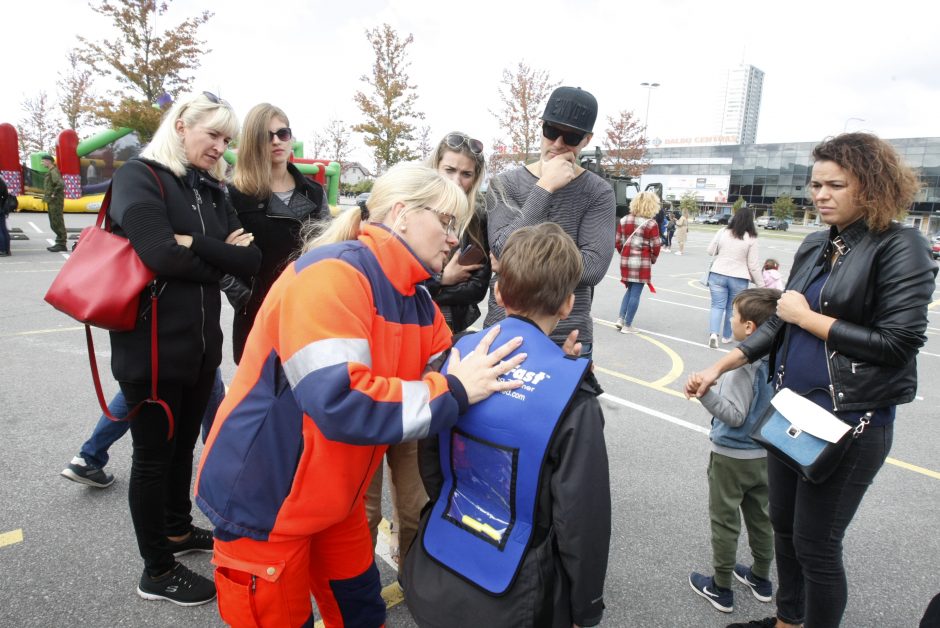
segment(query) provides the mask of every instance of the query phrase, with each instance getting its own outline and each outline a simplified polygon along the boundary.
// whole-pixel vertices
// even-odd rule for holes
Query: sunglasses
[[[462,134],[456,133],[450,133],[445,138],[445,142],[448,147],[454,150],[459,150],[465,143],[473,155],[481,155],[484,149],[484,145],[480,140],[474,139]]]
[[[457,218],[455,215],[436,209],[429,207],[424,207],[424,209],[437,214],[440,220],[442,228],[444,228],[446,234],[456,236]]]
[[[280,141],[285,142],[292,138],[292,130],[288,127],[283,127],[274,132],[268,131],[269,137],[269,141],[273,141],[276,136]]]
[[[583,139],[587,133],[579,131],[564,131],[545,122],[542,122],[542,135],[547,139],[553,142],[562,136],[564,144],[570,146],[577,146]]]
[[[231,105],[225,100],[208,91],[203,91],[202,94],[210,103],[226,107],[232,109]]]

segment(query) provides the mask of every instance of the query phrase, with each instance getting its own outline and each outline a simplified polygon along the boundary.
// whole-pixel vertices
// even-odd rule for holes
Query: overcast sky
[[[765,71],[757,142],[814,141],[844,130],[870,130],[885,138],[940,136],[940,40],[934,32],[940,11],[934,3],[910,0],[872,1],[789,0],[785,2],[703,1],[546,0],[542,2],[385,0],[334,2],[295,0],[204,2],[176,0],[160,21],[170,25],[207,8],[216,14],[200,31],[209,48],[193,86],[222,94],[242,116],[257,102],[270,101],[286,111],[297,136],[304,140],[334,117],[351,124],[361,120],[352,95],[365,86],[358,78],[371,70],[373,54],[363,32],[387,21],[404,37],[412,33],[410,77],[419,90],[418,109],[424,111],[434,139],[459,128],[491,145],[500,132],[490,111],[499,108],[498,89],[502,71],[521,60],[550,72],[553,79],[594,92],[601,106],[594,137],[600,144],[608,116],[627,108],[643,119],[648,97],[641,81],[661,83],[650,95],[649,137],[661,139],[718,135],[726,72],[744,61]],[[16,1],[4,5],[1,46],[5,62],[0,100],[0,121],[16,123],[22,116],[19,102],[43,89],[54,94],[56,73],[64,69],[66,51],[77,44],[75,34],[110,36],[107,22],[77,0]],[[355,157],[374,165],[358,134],[353,136]]]

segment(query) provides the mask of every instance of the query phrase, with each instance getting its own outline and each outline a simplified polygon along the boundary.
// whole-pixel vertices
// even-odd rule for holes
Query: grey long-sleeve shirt
[[[604,276],[613,254],[616,221],[614,192],[610,185],[594,173],[585,170],[565,187],[551,193],[535,185],[539,179],[523,166],[496,176],[490,183],[487,195],[488,237],[491,250],[498,259],[509,236],[518,228],[554,221],[575,241],[582,255],[584,269],[581,281],[575,291],[575,304],[571,315],[560,323],[550,337],[560,345],[571,330],[579,329],[579,342],[593,343],[593,329],[591,311],[593,288]],[[495,274],[491,281],[487,316],[483,326],[489,326],[505,318],[505,311],[496,304],[492,286],[497,278]]]

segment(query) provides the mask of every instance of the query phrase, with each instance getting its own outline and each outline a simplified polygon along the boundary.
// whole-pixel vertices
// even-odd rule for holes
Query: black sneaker
[[[710,602],[714,608],[722,612],[729,613],[733,612],[733,590],[724,588],[716,586],[713,576],[706,576],[696,572],[692,572],[689,577],[689,583],[691,587],[696,593]]]
[[[733,573],[734,577],[750,589],[756,599],[762,602],[770,602],[772,598],[773,585],[771,581],[757,576],[753,573],[751,568],[741,564],[736,564]]]
[[[106,472],[102,469],[89,464],[80,456],[75,456],[66,468],[60,472],[60,475],[72,481],[82,484],[99,488],[105,488],[111,485],[114,481],[114,476]]]
[[[46,250],[50,252],[65,252],[68,250],[66,246],[62,244],[56,244],[49,247],[48,246]]]
[[[210,531],[193,526],[191,534],[186,540],[178,542],[168,541],[169,548],[173,553],[176,558],[187,554],[198,552],[212,552],[214,548],[213,536]]]
[[[775,628],[777,621],[776,617],[768,617],[761,620],[752,620],[746,623],[740,622],[730,624],[725,628]]]
[[[162,577],[154,578],[150,577],[145,570],[141,577],[137,590],[139,596],[147,600],[166,600],[181,606],[195,606],[207,603],[217,598],[214,582],[194,572],[180,563],[176,563],[170,571]]]

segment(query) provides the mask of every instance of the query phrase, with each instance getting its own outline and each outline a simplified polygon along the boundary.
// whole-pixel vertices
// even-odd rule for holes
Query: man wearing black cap
[[[593,287],[604,277],[614,251],[615,199],[611,186],[598,176],[578,166],[578,155],[591,140],[598,109],[596,99],[587,91],[574,87],[558,87],[551,94],[542,117],[542,135],[539,161],[500,174],[491,181],[487,195],[488,233],[490,247],[497,260],[508,237],[518,228],[548,222],[556,222],[575,240],[582,255],[584,270],[581,281],[575,291],[574,309],[569,317],[559,323],[551,337],[560,346],[572,330],[578,330],[583,356],[591,357],[593,341],[591,306]],[[504,318],[506,313],[496,304],[491,282],[488,312],[484,325],[489,326]]]
[[[56,165],[52,156],[47,153],[41,156],[42,165],[48,170],[45,176],[44,191],[43,199],[47,205],[48,216],[51,228],[56,237],[55,244],[46,249],[51,252],[67,252],[66,241],[67,236],[63,213],[64,207],[64,186],[62,177]]]

